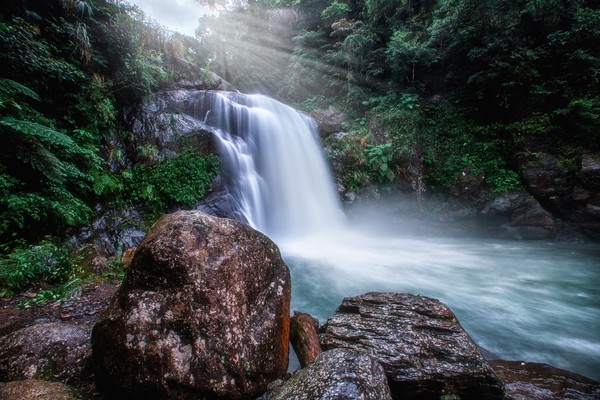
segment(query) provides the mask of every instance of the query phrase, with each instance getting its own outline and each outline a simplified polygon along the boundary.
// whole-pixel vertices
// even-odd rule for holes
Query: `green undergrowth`
[[[144,211],[144,220],[153,221],[170,208],[176,206],[191,207],[204,196],[209,186],[214,179],[219,170],[219,161],[215,155],[204,156],[196,154],[192,151],[187,151],[149,167],[145,166],[137,166],[132,169],[122,173],[125,188],[124,201],[134,204],[142,204]]]

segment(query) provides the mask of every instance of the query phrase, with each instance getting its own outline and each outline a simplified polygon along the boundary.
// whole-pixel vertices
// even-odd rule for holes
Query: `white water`
[[[206,115],[205,122],[217,128],[222,164],[229,190],[239,203],[238,210],[242,218],[257,229],[276,239],[304,236],[327,230],[337,231],[342,227],[343,216],[326,162],[320,148],[313,121],[285,104],[261,95],[244,95],[233,93],[209,92],[211,98],[211,111]]]
[[[365,235],[357,228],[347,229],[312,122],[289,107],[263,96],[209,93],[211,110],[206,117],[206,122],[218,128],[224,172],[231,192],[237,198],[240,218],[272,237],[280,247],[292,274],[292,308],[310,313],[324,322],[335,310],[343,298],[371,291],[392,291],[426,295],[439,299],[449,305],[476,343],[499,358],[543,362],[600,380],[600,248],[597,244],[498,241],[471,239]]]
[[[600,246],[596,244],[502,241],[439,237],[368,237],[359,233],[341,233],[336,237],[308,239],[283,243],[282,251],[291,270],[293,287],[292,309],[309,313],[323,322],[333,313],[343,298],[373,291],[391,291],[425,295],[439,299],[449,306],[477,344],[489,352],[492,358],[546,363],[600,380]]]

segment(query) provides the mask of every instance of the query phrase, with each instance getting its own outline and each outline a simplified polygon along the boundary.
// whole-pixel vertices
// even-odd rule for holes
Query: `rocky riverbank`
[[[399,293],[369,293],[345,300],[319,331],[316,341],[324,351],[313,355],[301,371],[286,376],[290,330],[290,274],[276,247],[267,237],[240,223],[194,211],[169,214],[156,223],[138,248],[121,288],[106,284],[90,284],[65,301],[19,309],[16,299],[2,299],[0,334],[0,399],[80,398],[235,399],[349,398],[480,399],[591,399],[600,397],[600,385],[590,379],[545,365],[522,362],[487,361],[448,308],[435,299]]]

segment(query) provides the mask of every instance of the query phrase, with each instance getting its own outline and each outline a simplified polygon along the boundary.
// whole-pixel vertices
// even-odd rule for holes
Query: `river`
[[[372,291],[406,292],[436,298],[448,305],[487,357],[545,363],[582,374],[600,381],[600,244],[510,241],[433,237],[380,237],[346,233],[335,236],[317,237],[280,243],[281,247],[292,274],[292,309],[309,313],[324,323],[344,298]]]

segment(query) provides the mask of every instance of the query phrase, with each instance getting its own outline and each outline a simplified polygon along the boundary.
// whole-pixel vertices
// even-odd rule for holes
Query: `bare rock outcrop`
[[[556,368],[546,364],[517,361],[493,360],[489,362],[497,374],[505,382],[507,397],[511,400],[551,400],[555,399],[570,400],[588,400],[600,398],[600,383],[572,372]]]
[[[267,396],[267,400],[319,400],[323,399],[334,400],[361,399],[366,400],[391,400],[391,395],[383,368],[375,359],[367,354],[347,349],[334,349],[329,351],[322,353],[310,364],[274,390]]]
[[[600,240],[600,154],[590,153],[582,154],[580,158],[565,160],[546,152],[539,151],[532,153],[520,153],[518,159],[523,179],[529,192],[539,201],[542,206],[591,239],[596,241]]]
[[[88,329],[74,324],[57,322],[50,323],[34,324],[18,330],[0,338],[0,381],[7,381],[27,379],[38,379],[58,381],[69,383],[83,383],[91,373],[90,364],[91,357],[90,334]]]
[[[486,227],[490,226],[497,231],[493,236],[509,239],[517,240],[521,239],[526,240],[551,240],[555,239],[557,232],[557,225],[554,217],[540,205],[534,197],[525,191],[521,190],[497,195],[490,201],[485,206],[481,212],[481,230],[485,231]]]
[[[0,399],[21,400],[78,400],[82,398],[74,389],[62,383],[56,382],[50,382],[32,379],[30,380],[23,380],[6,383],[0,383]]]
[[[323,349],[347,348],[368,353],[381,363],[387,375],[393,399],[411,399],[456,398],[467,400],[503,399],[504,394],[503,385],[449,308],[435,299],[400,293],[368,293],[352,298],[345,298],[335,313],[322,328],[320,338]]]
[[[213,217],[198,211],[180,211],[163,217],[156,222],[137,249],[123,284],[103,318],[94,326],[92,337],[93,357],[95,362],[97,387],[112,398],[231,399],[255,398],[265,392],[269,383],[285,374],[288,362],[289,314],[291,285],[289,272],[275,244],[264,235],[241,222]]]

